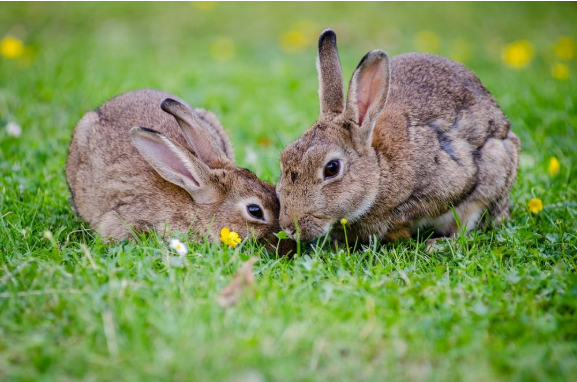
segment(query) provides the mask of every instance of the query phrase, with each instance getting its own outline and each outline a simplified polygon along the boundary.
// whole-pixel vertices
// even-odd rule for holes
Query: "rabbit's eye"
[[[326,165],[324,171],[324,175],[325,179],[327,178],[331,178],[335,176],[339,173],[340,169],[340,161],[338,160],[330,160]]]
[[[249,214],[251,216],[257,219],[263,219],[263,212],[260,206],[259,206],[255,204],[251,204],[247,206],[247,211]]]

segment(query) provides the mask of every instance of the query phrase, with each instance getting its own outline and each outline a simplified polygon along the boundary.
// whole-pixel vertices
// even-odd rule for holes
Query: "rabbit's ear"
[[[319,81],[320,115],[331,114],[339,114],[344,111],[345,101],[342,71],[337,50],[336,35],[333,30],[327,29],[319,36],[317,66]]]
[[[188,107],[177,101],[170,98],[165,98],[161,103],[162,110],[174,116],[182,131],[187,142],[195,152],[199,158],[211,168],[223,167],[223,165],[231,162],[230,160],[214,140],[208,131],[203,126],[203,122]]]
[[[345,115],[346,118],[355,122],[360,128],[355,134],[360,143],[364,145],[371,145],[373,128],[377,118],[383,110],[386,104],[389,89],[390,71],[389,60],[387,54],[381,50],[373,50],[366,54],[360,62],[351,79],[350,83]]]
[[[160,133],[154,130],[142,127],[133,127],[129,133],[132,142],[143,157],[156,171],[162,178],[186,190],[198,204],[208,204],[216,201],[218,195],[210,180],[209,167],[181,146],[173,143],[166,137]]]

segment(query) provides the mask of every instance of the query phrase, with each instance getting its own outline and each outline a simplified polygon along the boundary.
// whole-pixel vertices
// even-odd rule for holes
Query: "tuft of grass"
[[[391,380],[446,381],[470,380],[565,381],[577,374],[577,193],[575,145],[577,141],[577,60],[556,57],[555,46],[563,35],[577,41],[574,25],[577,9],[570,4],[519,4],[281,3],[269,4],[223,3],[71,4],[3,3],[0,7],[0,39],[10,35],[24,42],[23,57],[0,59],[0,381],[120,380],[135,381]],[[292,260],[278,258],[249,241],[234,249],[211,243],[196,244],[175,233],[190,248],[187,256],[180,259],[156,233],[113,245],[105,244],[69,207],[64,167],[71,132],[82,114],[121,92],[149,86],[177,94],[194,106],[211,109],[219,116],[235,144],[237,162],[268,181],[277,181],[279,152],[315,120],[318,112],[317,81],[314,63],[317,34],[327,27],[335,28],[346,81],[365,51],[380,47],[393,55],[418,49],[460,59],[480,77],[506,112],[523,145],[519,175],[511,197],[512,219],[498,229],[439,244],[439,250],[428,254],[424,240],[407,240],[383,245],[347,246],[322,239]],[[247,294],[236,306],[223,310],[216,299],[243,262],[256,255],[254,294]],[[535,54],[525,69],[513,69],[501,62],[502,49],[516,41],[528,40]],[[559,62],[569,69],[569,79],[560,81],[551,75],[551,66]],[[533,215],[526,204],[535,197],[543,200],[544,210]],[[560,172],[554,176],[547,172],[551,156],[560,160]],[[20,137],[12,137],[4,127],[11,121],[23,129]]]

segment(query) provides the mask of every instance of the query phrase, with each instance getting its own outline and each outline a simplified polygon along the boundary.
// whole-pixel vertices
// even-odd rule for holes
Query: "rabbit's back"
[[[180,129],[173,116],[169,115],[160,108],[161,101],[169,97],[185,105],[194,112],[197,117],[203,122],[206,129],[228,158],[234,161],[232,146],[228,136],[212,112],[202,109],[192,109],[186,102],[171,94],[153,89],[141,89],[122,94],[104,103],[97,111],[101,119],[118,126],[124,140],[128,140],[127,132],[134,126],[152,127],[170,139],[189,147],[183,137]]]
[[[406,113],[412,126],[428,126],[438,134],[445,134],[467,140],[473,147],[481,147],[489,137],[504,139],[509,131],[509,122],[490,93],[473,72],[458,62],[439,56],[423,53],[408,53],[391,58],[391,84],[387,107],[384,114],[393,108],[401,110]]]

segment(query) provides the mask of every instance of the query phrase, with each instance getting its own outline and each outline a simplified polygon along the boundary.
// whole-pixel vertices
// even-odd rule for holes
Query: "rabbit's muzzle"
[[[332,223],[329,219],[323,216],[319,216],[310,214],[306,214],[301,217],[290,218],[288,214],[282,214],[280,221],[281,228],[286,232],[288,236],[295,240],[306,241],[310,241],[327,233],[331,227]]]

